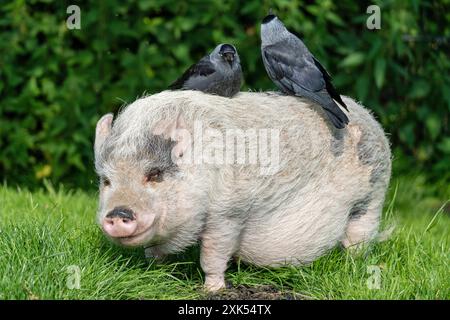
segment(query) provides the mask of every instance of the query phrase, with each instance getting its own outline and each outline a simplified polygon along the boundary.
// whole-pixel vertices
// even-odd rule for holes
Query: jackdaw
[[[242,79],[242,73],[239,56],[235,47],[230,44],[220,44],[208,55],[204,57],[197,63],[193,65],[184,72],[182,76],[169,86],[169,89],[174,89],[197,90],[226,97],[231,97],[240,91]]]
[[[287,94],[305,97],[322,106],[331,121],[335,127],[341,129],[345,127],[349,120],[345,113],[341,110],[334,100],[335,100],[344,108],[348,111],[347,107],[332,84],[332,78],[326,70],[312,54],[300,39],[286,29],[283,23],[274,15],[269,13],[263,20],[261,26],[261,52],[263,61],[268,75],[280,90]]]

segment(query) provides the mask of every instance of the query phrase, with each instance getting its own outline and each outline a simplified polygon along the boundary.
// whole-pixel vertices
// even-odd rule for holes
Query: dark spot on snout
[[[133,211],[125,207],[117,207],[112,210],[105,216],[108,218],[119,218],[124,219],[135,220],[135,217]]]

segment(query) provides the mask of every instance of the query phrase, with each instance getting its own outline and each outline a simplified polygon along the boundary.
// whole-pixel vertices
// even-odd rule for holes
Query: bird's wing
[[[283,86],[287,86],[287,90],[294,94],[297,92],[292,92],[292,86],[289,86],[289,82],[292,82],[303,89],[312,92],[318,92],[325,88],[326,84],[322,72],[317,68],[315,64],[303,59],[296,54],[295,48],[291,48],[279,44],[275,45],[267,46],[263,48],[263,53],[266,63],[266,67],[271,78],[280,82]]]
[[[209,56],[204,56],[198,63],[194,64],[190,67],[173,83],[169,87],[169,89],[182,89],[186,81],[194,77],[205,77],[214,73],[215,71],[214,65],[212,63],[209,58]]]
[[[269,46],[263,48],[263,60],[270,77],[278,85],[287,93],[306,97],[321,105],[336,128],[344,128],[349,121],[349,119],[332,99],[328,90],[332,87],[331,82],[331,77],[319,63],[319,67],[312,56],[301,57],[301,51],[288,43],[283,45]],[[336,93],[336,96],[340,98]]]
[[[348,111],[348,109],[346,105],[343,101],[341,97],[335,88],[332,83],[332,78],[330,75],[317,59],[313,57],[314,62],[315,64],[322,73],[324,77],[326,84],[326,88],[331,97],[335,100],[344,108]]]
[[[314,63],[316,66],[321,72],[323,76],[326,81],[332,81],[332,77],[331,76],[327,71],[315,57],[313,55],[312,59],[313,58]]]

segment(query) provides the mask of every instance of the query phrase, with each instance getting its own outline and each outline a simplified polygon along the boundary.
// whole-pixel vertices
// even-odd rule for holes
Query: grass
[[[111,245],[102,235],[95,223],[96,196],[78,191],[56,191],[49,185],[46,190],[33,192],[2,186],[0,190],[0,299],[194,299],[204,297],[201,287],[203,276],[198,260],[198,249],[194,248],[173,258],[168,263],[160,264],[145,260],[143,250],[126,250]],[[447,181],[428,187],[421,177],[393,179],[384,214],[383,226],[395,225],[395,230],[389,240],[375,245],[367,254],[355,257],[337,248],[308,267],[287,267],[276,269],[263,269],[236,263],[231,265],[226,276],[233,286],[244,285],[249,286],[268,285],[276,287],[282,292],[295,292],[306,298],[315,299],[450,299],[450,223],[449,208],[450,190]],[[369,288],[368,283],[375,283],[376,274],[380,275],[379,288]],[[79,274],[79,288],[73,287],[76,282]]]

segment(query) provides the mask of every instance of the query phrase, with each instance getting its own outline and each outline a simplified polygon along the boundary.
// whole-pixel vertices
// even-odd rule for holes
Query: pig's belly
[[[261,266],[278,266],[286,264],[302,265],[310,263],[338,244],[344,236],[347,223],[348,208],[344,208],[325,211],[321,207],[316,211],[312,211],[307,208],[302,209],[280,210],[267,219],[268,213],[264,214],[266,219],[261,215],[256,215],[247,219],[236,256],[248,263]]]

